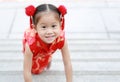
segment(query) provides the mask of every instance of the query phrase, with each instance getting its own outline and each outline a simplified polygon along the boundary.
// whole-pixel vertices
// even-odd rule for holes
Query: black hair
[[[58,14],[60,18],[60,13],[57,7],[51,4],[42,4],[38,6],[37,5],[36,10],[33,16],[33,23],[36,24],[37,24],[38,20],[35,19],[37,19],[36,16],[38,13],[46,11],[49,9],[49,10],[54,12]]]

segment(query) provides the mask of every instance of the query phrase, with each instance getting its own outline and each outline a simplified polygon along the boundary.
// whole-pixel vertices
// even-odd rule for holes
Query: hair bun
[[[25,11],[26,15],[31,16],[33,16],[36,10],[36,8],[32,5],[31,5],[27,7],[26,6]]]
[[[58,9],[61,13],[63,16],[67,13],[67,10],[64,5],[60,5],[58,8]]]

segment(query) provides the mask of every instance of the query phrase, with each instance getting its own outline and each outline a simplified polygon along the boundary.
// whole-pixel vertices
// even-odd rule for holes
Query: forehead
[[[36,22],[44,20],[50,21],[53,20],[58,20],[59,22],[60,18],[59,14],[55,13],[57,12],[47,11],[43,11],[45,12],[41,12],[36,15]]]

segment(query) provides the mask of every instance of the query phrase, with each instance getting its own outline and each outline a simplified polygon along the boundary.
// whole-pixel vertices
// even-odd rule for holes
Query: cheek
[[[43,35],[44,33],[41,29],[37,27],[36,30],[38,34],[39,35]]]
[[[37,32],[40,38],[41,36],[41,39],[44,35],[44,32],[40,31],[37,31]]]
[[[60,29],[56,31],[56,33],[59,37],[60,35],[61,29],[60,31]]]

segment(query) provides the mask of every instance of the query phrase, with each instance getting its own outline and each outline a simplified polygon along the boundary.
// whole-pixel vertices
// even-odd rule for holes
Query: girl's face
[[[53,12],[43,12],[39,14],[41,15],[35,28],[36,28],[37,31],[39,36],[43,42],[48,43],[46,44],[50,44],[60,35],[61,27],[60,20],[57,14]]]

